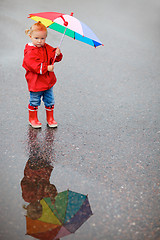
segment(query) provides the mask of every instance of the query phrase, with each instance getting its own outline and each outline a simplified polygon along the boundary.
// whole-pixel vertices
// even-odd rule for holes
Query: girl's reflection
[[[51,173],[53,169],[52,163],[53,163],[52,159],[52,155],[54,135],[54,131],[47,130],[45,136],[44,141],[38,140],[37,136],[39,132],[35,129],[29,128],[28,136],[29,158],[26,164],[24,171],[24,176],[21,182],[22,196],[25,202],[29,202],[29,205],[24,207],[27,211],[27,216],[34,220],[39,219],[42,214],[42,207],[39,201],[45,197],[49,197],[53,203],[56,195],[57,195],[57,191],[56,186],[50,183],[50,179]]]

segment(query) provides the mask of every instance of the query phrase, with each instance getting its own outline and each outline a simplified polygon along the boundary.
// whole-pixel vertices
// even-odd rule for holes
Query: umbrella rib
[[[61,219],[60,215],[58,213],[57,209],[55,205],[55,202],[54,204],[55,210],[58,217],[58,219],[63,225],[63,221]],[[68,196],[67,198],[67,202],[66,206],[68,206]],[[69,190],[67,190],[68,194],[69,196]],[[65,211],[65,215],[66,217],[66,209]],[[63,218],[65,219],[65,217]],[[66,208],[67,210],[67,207]],[[53,210],[53,212],[54,212],[54,211]]]
[[[61,223],[62,224],[64,223],[62,222],[60,215],[59,215],[55,205],[55,206],[56,215],[58,215],[56,216]],[[55,214],[53,209],[53,212]],[[58,216],[58,217],[57,216]]]
[[[85,198],[83,202],[79,208],[80,209],[85,201],[87,197],[87,195],[85,195]],[[73,219],[74,217],[77,213],[77,212],[72,216]],[[68,206],[68,201],[67,204]],[[66,207],[66,209],[67,209],[67,208]]]
[[[67,189],[67,202],[65,212],[65,216],[66,218],[66,214],[68,205],[68,199],[69,193],[69,189]],[[65,218],[64,219],[65,221]]]
[[[61,219],[58,213],[58,212],[55,205],[55,203],[53,204],[55,209],[53,209],[48,205],[49,209],[53,212],[54,215],[57,217],[58,220],[59,220],[60,223],[63,224],[63,222],[61,221]],[[56,211],[57,216],[56,216],[54,211]],[[45,201],[46,202],[46,201]],[[58,216],[58,217],[57,217]]]

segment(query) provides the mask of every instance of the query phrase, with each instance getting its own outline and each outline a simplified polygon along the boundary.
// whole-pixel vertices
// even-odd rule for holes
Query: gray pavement
[[[160,2],[156,0],[105,0],[94,2],[90,0],[72,1],[57,0],[53,1],[21,1],[17,0],[11,1],[6,0],[0,2],[1,45],[0,50],[0,77],[1,85],[0,96],[1,138],[0,147],[1,151],[0,170],[0,240],[28,240],[33,238],[26,235],[25,211],[22,205],[27,204],[22,197],[21,182],[24,176],[24,169],[30,156],[34,152],[41,154],[51,161],[54,168],[49,181],[56,186],[58,192],[68,189],[88,195],[93,214],[75,233],[64,238],[70,240],[160,240],[160,217],[159,191],[160,177],[159,173],[160,161],[160,93],[159,77],[160,73],[160,49],[159,45],[160,33],[159,27],[160,19]],[[27,19],[28,13],[54,11],[67,13],[74,12],[75,16],[92,28],[104,45],[95,49],[87,45],[66,37],[61,48],[64,55],[63,61],[55,66],[55,70],[58,80],[54,90],[56,100],[55,111],[55,117],[59,124],[57,129],[50,129],[46,126],[44,106],[39,107],[39,118],[43,125],[41,130],[34,130],[28,126],[28,113],[27,108],[29,96],[24,76],[24,70],[21,66],[24,46],[29,40],[25,35],[24,31],[33,24],[33,20]],[[53,31],[49,31],[47,42],[56,47],[60,41],[61,35]]]

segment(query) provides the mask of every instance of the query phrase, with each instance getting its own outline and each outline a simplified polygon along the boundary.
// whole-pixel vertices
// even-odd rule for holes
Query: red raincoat
[[[49,89],[55,84],[57,80],[55,75],[54,72],[50,72],[47,70],[47,66],[52,64],[54,59],[55,53],[56,48],[51,47],[50,45],[46,44],[42,47],[37,47],[35,46],[31,43],[27,44],[26,45],[24,51],[24,57],[22,66],[26,69],[26,73],[25,75],[28,85],[28,90],[31,91],[35,92],[44,91]],[[60,55],[56,57],[55,62],[57,62],[61,61],[62,57],[62,52]]]

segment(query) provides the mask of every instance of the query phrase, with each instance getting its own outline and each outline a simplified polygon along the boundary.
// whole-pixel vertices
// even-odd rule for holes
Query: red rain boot
[[[29,124],[34,128],[41,128],[42,125],[39,121],[37,116],[38,106],[35,107],[28,105],[29,115]]]
[[[45,107],[46,111],[46,116],[47,122],[49,127],[53,127],[51,128],[57,127],[58,124],[57,123],[54,119],[53,114],[54,109],[54,105],[50,107]]]

